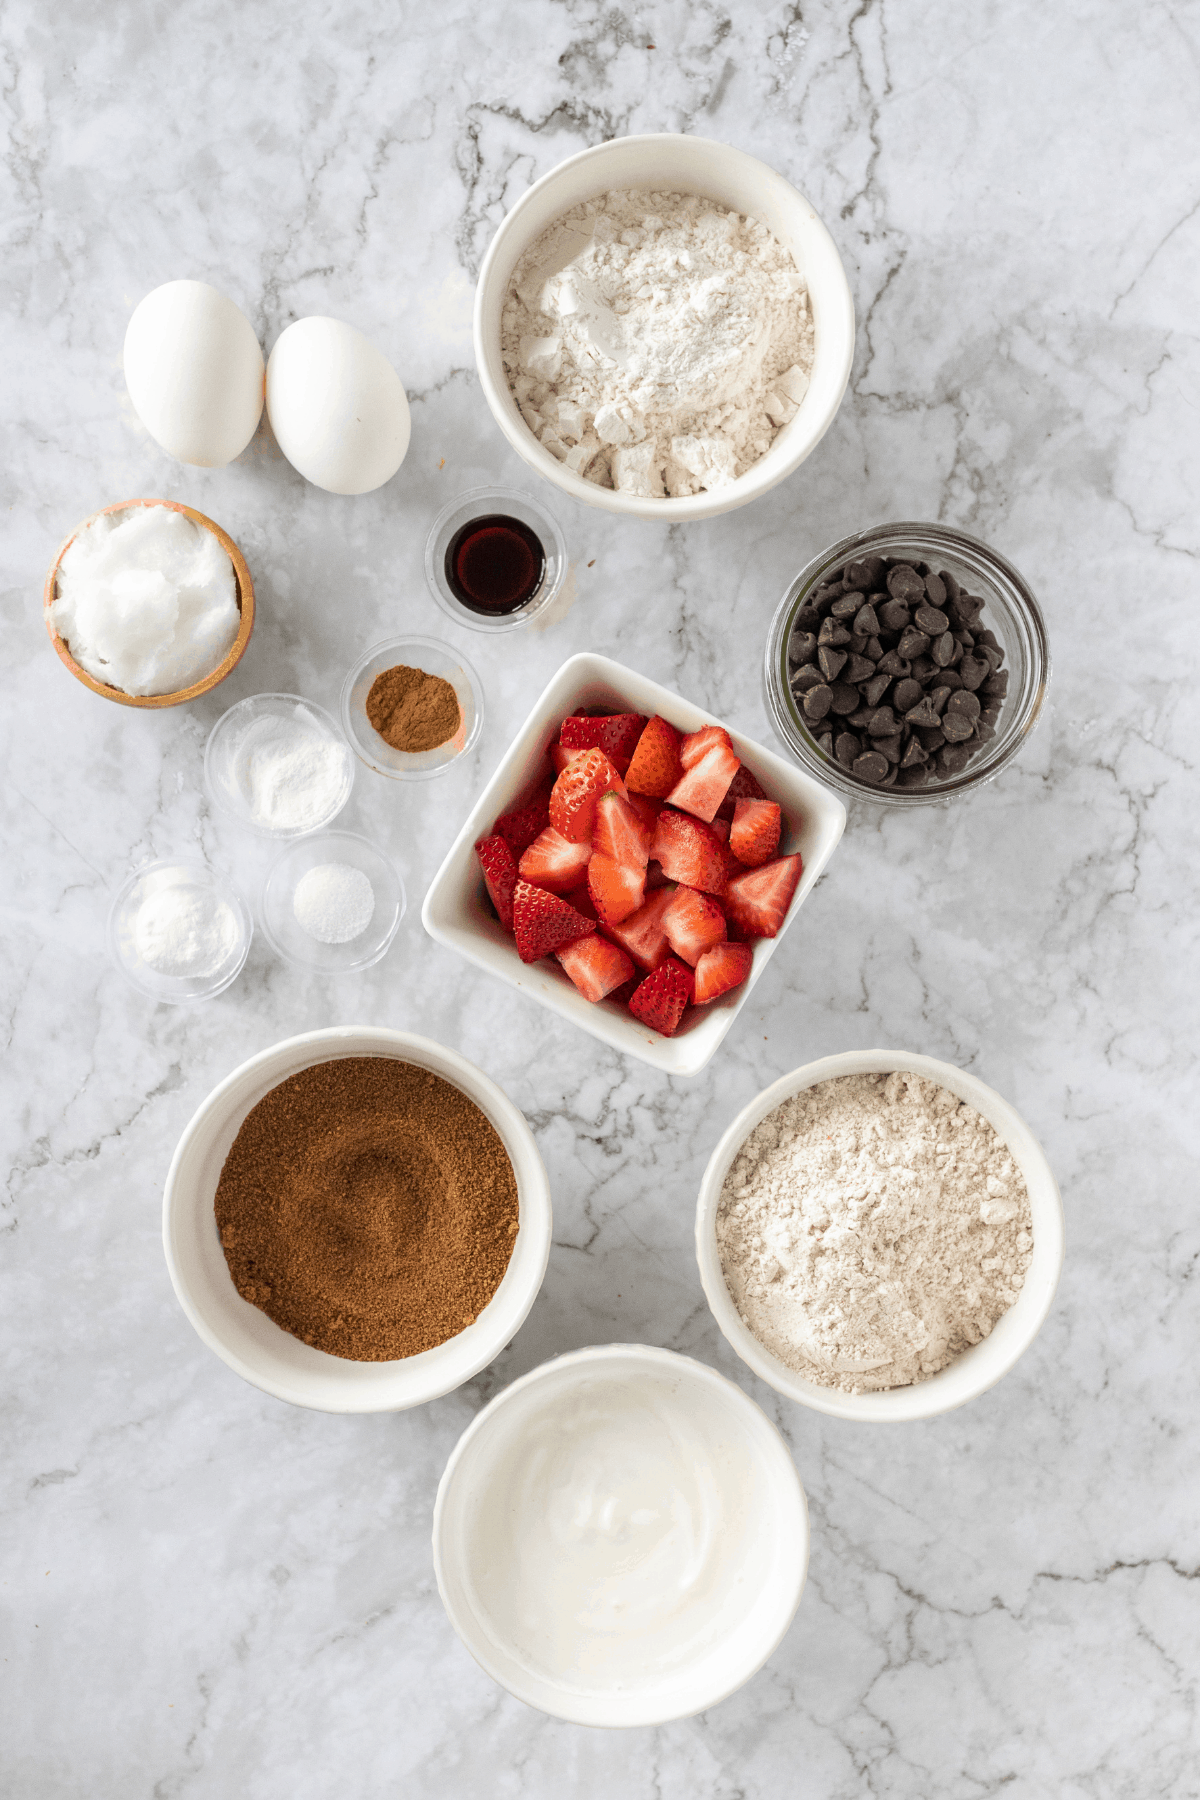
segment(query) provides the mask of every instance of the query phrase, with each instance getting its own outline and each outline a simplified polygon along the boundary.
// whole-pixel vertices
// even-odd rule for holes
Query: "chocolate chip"
[[[975,632],[977,642],[1002,651],[1003,647],[994,633],[989,628]]]
[[[995,725],[999,717],[1003,706],[999,699],[989,701],[983,707],[981,717],[986,722]]]
[[[893,696],[893,704],[898,712],[906,715],[911,709],[919,704],[923,693],[918,682],[910,677],[898,681]]]
[[[961,716],[973,722],[980,717],[981,709],[980,703],[975,694],[963,689],[951,694],[946,709],[947,715]]]
[[[880,628],[880,624],[872,604],[868,603],[862,606],[855,616],[853,623],[854,632],[864,637],[869,638],[877,634]]]
[[[938,577],[944,588],[947,595],[952,601],[956,600],[961,590],[956,577],[949,570],[942,570]]]
[[[889,772],[888,760],[879,752],[873,750],[856,757],[852,765],[852,772],[862,780],[875,784],[882,782]]]
[[[808,719],[815,722],[825,717],[832,705],[832,692],[828,685],[823,683],[810,689],[805,695],[803,701],[803,711]]]
[[[902,563],[892,567],[888,572],[887,581],[888,592],[895,598],[901,598],[924,599],[924,582],[911,565]]]
[[[892,736],[900,730],[900,724],[891,706],[880,706],[873,710],[867,724],[867,731],[874,738],[882,738]]]
[[[975,724],[974,731],[977,740],[982,743],[987,741],[995,736],[995,725],[981,717]]]
[[[996,696],[1003,698],[1007,693],[1009,676],[1007,670],[1001,670],[988,676],[980,685],[979,692],[988,697]]]
[[[824,730],[816,739],[819,749],[828,757],[832,758],[834,741],[832,733]]]
[[[832,702],[831,709],[835,715],[845,716],[855,712],[859,705],[860,696],[856,687],[846,682],[834,681],[831,685]]]
[[[862,686],[862,693],[866,706],[870,709],[876,708],[879,704],[891,683],[892,677],[889,673],[881,673],[876,675]]]
[[[934,684],[928,692],[928,702],[932,707],[935,713],[940,716],[944,713],[951,692],[950,688],[942,684]]]
[[[857,732],[865,733],[867,722],[873,709],[864,706],[846,718],[845,723]]]
[[[934,686],[947,686],[953,691],[958,691],[963,685],[958,669],[953,667],[949,667],[938,671]]]
[[[921,656],[913,660],[912,671],[912,677],[923,684],[938,673],[937,667],[929,657]]]
[[[822,623],[818,637],[818,646],[838,646],[849,643],[851,634],[845,625],[831,618],[827,618]]]
[[[812,632],[799,632],[793,633],[788,649],[788,662],[794,666],[801,666],[812,663],[816,659],[817,651],[817,638]]]
[[[875,662],[863,655],[851,654],[849,658],[847,667],[843,670],[843,678],[850,682],[860,682],[870,680],[876,673]]]
[[[985,603],[981,597],[972,595],[965,592],[960,592],[956,601],[956,608],[959,616],[965,626],[971,627],[982,611]]]
[[[929,636],[910,626],[904,632],[900,639],[898,646],[899,655],[906,660],[911,660],[924,655],[931,650],[931,641]]]
[[[993,674],[999,669],[1003,661],[1003,651],[997,649],[990,645],[982,644],[979,648],[979,653],[988,663]]]
[[[877,666],[878,673],[901,679],[908,677],[911,673],[911,666],[907,659],[899,651],[888,651],[881,657]]]
[[[947,590],[944,580],[933,572],[925,574],[924,583],[926,595],[931,605],[935,607],[940,607],[947,596]]]
[[[816,633],[821,623],[821,614],[810,604],[805,604],[797,614],[793,626],[793,630],[798,633]]]
[[[883,628],[901,633],[911,622],[911,613],[909,608],[902,600],[890,599],[878,609],[878,617]]]
[[[937,754],[937,764],[942,773],[948,776],[957,775],[965,768],[970,756],[970,751],[966,745],[947,743]]]
[[[819,650],[817,659],[822,672],[827,681],[834,681],[841,672],[848,659],[846,652],[824,644]]]
[[[965,654],[958,666],[958,672],[964,688],[974,691],[989,674],[989,666],[984,660]]]
[[[792,678],[790,683],[793,693],[800,697],[815,687],[822,684],[824,678],[819,668],[814,664],[809,664],[802,667]]]
[[[940,636],[948,630],[950,622],[945,612],[928,605],[921,605],[916,609],[913,621],[917,628],[932,638]]]
[[[930,646],[930,654],[935,664],[941,667],[947,666],[952,660],[954,651],[957,647],[950,633],[946,631]]]
[[[836,759],[847,768],[851,767],[854,761],[861,753],[861,740],[852,732],[844,731],[835,738],[834,751]]]
[[[905,713],[905,722],[914,727],[939,728],[941,721],[930,697],[927,695],[917,704]]]
[[[885,568],[884,558],[877,556],[868,557],[852,561],[846,566],[845,577],[852,585],[868,592],[880,581]]]
[[[942,727],[947,743],[953,745],[962,744],[972,736],[973,722],[960,715],[947,712],[942,718]]]
[[[920,727],[915,727],[915,734],[925,750],[931,754],[941,748],[945,741],[944,733],[940,729],[940,720],[936,729]]]
[[[926,764],[929,759],[927,753],[915,735],[910,740],[905,748],[901,761],[901,767],[905,769]]]
[[[897,764],[901,761],[904,745],[902,737],[897,734],[879,738],[873,740],[873,748],[885,755],[890,763]]]
[[[929,778],[930,771],[927,767],[918,765],[905,768],[902,764],[896,784],[903,788],[912,788],[925,784]]]
[[[862,606],[864,598],[860,592],[852,591],[835,599],[830,610],[830,616],[842,622],[853,618]]]
[[[882,787],[890,787],[896,785],[898,777],[899,771],[897,766],[891,766],[887,774],[879,784]]]
[[[877,662],[883,653],[883,647],[878,637],[874,637],[868,641],[862,652],[865,656]]]

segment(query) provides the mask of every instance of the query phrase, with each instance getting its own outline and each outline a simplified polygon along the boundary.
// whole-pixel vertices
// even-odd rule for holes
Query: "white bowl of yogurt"
[[[481,1668],[516,1697],[555,1717],[593,1727],[645,1727],[692,1715],[726,1698],[755,1674],[784,1637],[799,1603],[807,1570],[809,1534],[805,1495],[790,1452],[774,1425],[745,1393],[715,1370],[666,1349],[621,1344],[588,1347],[543,1364],[505,1389],[472,1421],[453,1451],[438,1487],[432,1544],[439,1590],[454,1628]]]

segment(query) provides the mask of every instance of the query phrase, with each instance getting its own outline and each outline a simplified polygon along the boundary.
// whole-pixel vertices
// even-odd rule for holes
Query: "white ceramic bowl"
[[[202,1340],[246,1381],[283,1400],[327,1412],[360,1413],[407,1409],[445,1394],[477,1374],[510,1342],[529,1312],[544,1277],[551,1240],[551,1199],[545,1169],[526,1119],[495,1083],[461,1055],[420,1036],[381,1028],[334,1027],[289,1038],[245,1062],[213,1090],[185,1128],[170,1165],[164,1195],[163,1234],[167,1264],[178,1299]],[[492,1300],[471,1326],[437,1347],[405,1359],[387,1362],[359,1362],[328,1355],[286,1332],[239,1295],[230,1276],[215,1224],[214,1200],[221,1169],[237,1133],[251,1108],[283,1080],[314,1064],[347,1057],[383,1055],[435,1071],[474,1101],[497,1130],[512,1162],[518,1187],[519,1228],[509,1266]]]
[[[552,1716],[590,1726],[632,1727],[653,1725],[692,1715],[723,1700],[756,1673],[784,1637],[799,1603],[807,1571],[809,1533],[805,1495],[790,1452],[772,1422],[740,1388],[706,1365],[661,1348],[619,1344],[585,1348],[547,1362],[507,1387],[471,1422],[452,1453],[439,1485],[434,1515],[433,1548],[439,1591],[455,1631],[486,1673],[520,1699]],[[628,1384],[644,1393],[648,1381],[668,1384],[672,1401],[691,1412],[697,1442],[716,1443],[716,1454],[753,1481],[740,1536],[733,1524],[719,1534],[720,1549],[741,1567],[741,1593],[715,1649],[663,1672],[657,1681],[583,1685],[548,1667],[534,1668],[505,1638],[504,1622],[489,1614],[474,1581],[479,1552],[472,1542],[471,1514],[489,1501],[497,1455],[513,1449],[546,1405],[573,1405],[597,1379]]]
[[[730,1345],[751,1369],[779,1392],[820,1412],[840,1418],[871,1423],[903,1422],[937,1416],[978,1397],[1011,1369],[1035,1338],[1052,1304],[1064,1258],[1064,1224],[1059,1189],[1040,1144],[1012,1106],[977,1077],[941,1061],[913,1053],[867,1050],[828,1057],[801,1067],[772,1084],[738,1114],[713,1151],[702,1180],[696,1216],[696,1248],[702,1284],[715,1320]],[[983,1341],[964,1352],[936,1376],[910,1386],[855,1395],[805,1380],[762,1345],[741,1319],[724,1279],[716,1237],[716,1212],[726,1174],[745,1138],[775,1108],[804,1089],[841,1076],[910,1071],[950,1090],[989,1121],[1006,1145],[1026,1181],[1032,1214],[1033,1254],[1019,1298]]]
[[[709,518],[753,501],[791,474],[816,446],[836,415],[849,378],[854,347],[854,310],[849,285],[834,242],[808,201],[777,172],[747,153],[714,140],[664,132],[616,139],[571,156],[532,186],[505,217],[487,251],[477,284],[474,317],[475,354],[484,394],[505,437],[531,468],[579,501],[625,515],[670,522]],[[767,454],[730,486],[681,498],[648,499],[608,490],[573,474],[539,443],[528,428],[511,393],[501,357],[501,312],[513,269],[527,248],[560,216],[588,198],[611,190],[633,188],[697,193],[764,223],[793,255],[807,284],[815,327],[814,360],[810,386],[796,417],[779,432]]]
[[[660,715],[684,732],[723,722],[645,677],[605,657],[585,652],[566,661],[545,689],[467,819],[428,890],[421,919],[429,935],[608,1044],[671,1074],[693,1075],[703,1068],[716,1051],[828,862],[845,826],[846,810],[833,794],[788,762],[730,729],[734,750],[783,809],[786,825],[778,853],[801,852],[803,874],[777,938],[754,942],[751,972],[740,988],[692,1013],[678,1036],[666,1039],[643,1025],[617,1001],[587,1002],[552,958],[528,966],[519,959],[513,940],[490,910],[474,846],[529,785],[545,763],[545,754],[563,718],[582,706]]]

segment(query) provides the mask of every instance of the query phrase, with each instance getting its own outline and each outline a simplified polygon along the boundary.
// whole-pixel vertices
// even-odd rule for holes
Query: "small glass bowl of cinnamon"
[[[482,728],[484,712],[482,688],[475,670],[461,653],[433,639],[413,636],[389,639],[368,650],[349,671],[341,692],[341,716],[346,736],[358,757],[379,774],[398,779],[422,780],[441,774],[474,746]]]

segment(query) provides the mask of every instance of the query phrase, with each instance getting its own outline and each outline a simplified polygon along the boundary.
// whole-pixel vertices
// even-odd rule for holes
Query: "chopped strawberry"
[[[713,819],[741,763],[728,744],[716,743],[712,746],[700,760],[687,769],[668,797],[669,803],[708,822]]]
[[[650,719],[639,739],[626,773],[627,785],[641,794],[661,798],[666,796],[679,779],[682,770],[679,756],[680,734],[667,721],[656,715]]]
[[[683,737],[680,747],[680,760],[684,772],[697,764],[715,747],[720,745],[732,751],[732,743],[726,728],[715,725],[709,725]]]
[[[663,914],[674,892],[672,887],[660,887],[648,895],[641,907],[622,922],[602,927],[604,934],[628,952],[639,969],[648,972],[656,968],[668,953],[670,947],[661,923]]]
[[[690,966],[695,967],[703,954],[726,937],[726,920],[720,905],[710,896],[681,885],[676,890],[662,917],[662,925],[673,951]]]
[[[668,878],[709,893],[722,894],[726,884],[725,847],[709,826],[683,813],[664,809],[660,814],[650,855],[657,860]]]
[[[598,922],[598,918],[588,889],[585,883],[564,896],[570,905],[585,918]]]
[[[660,800],[629,789],[628,796],[629,804],[632,806],[647,829],[652,840],[661,806]]]
[[[629,798],[610,790],[602,796],[597,806],[592,838],[592,852],[605,855],[632,869],[644,871],[654,830],[647,826]]]
[[[647,722],[643,715],[628,713],[603,716],[571,715],[563,721],[559,741],[564,750],[581,750],[595,747],[603,751],[621,774],[625,773]]]
[[[741,862],[750,867],[757,867],[767,862],[774,856],[780,841],[782,817],[779,805],[771,800],[746,798],[736,801],[734,820],[729,835],[729,846]]]
[[[624,797],[626,791],[619,775],[606,755],[598,749],[591,749],[574,758],[558,777],[550,794],[549,821],[565,837],[582,842],[590,839],[597,805],[602,795],[611,788]]]
[[[518,876],[517,864],[510,845],[504,837],[497,833],[476,842],[475,848],[483,873],[486,887],[501,924],[510,932],[513,927],[513,896]]]
[[[587,866],[588,889],[599,919],[608,925],[617,925],[633,914],[642,906],[644,895],[644,870],[618,861],[606,853],[593,852]]]
[[[758,780],[743,763],[734,777],[726,796],[719,810],[719,816],[732,821],[737,800],[744,798],[763,798],[767,797]]]
[[[570,750],[563,747],[560,742],[556,741],[549,746],[548,754],[556,776],[577,756],[583,754],[581,750]]]
[[[519,858],[522,853],[545,828],[550,821],[548,807],[549,789],[539,792],[534,799],[498,818],[492,832],[501,836],[509,843],[515,857]]]
[[[730,827],[729,821],[718,813],[709,823],[714,832],[723,843],[728,843]]]
[[[513,909],[514,931],[518,953],[523,962],[530,963],[593,931],[595,927],[592,921],[583,917],[562,898],[518,879],[514,895]]]
[[[665,885],[668,880],[664,873],[660,864],[655,860],[651,859],[647,864],[646,877],[646,889],[648,893]]]
[[[668,955],[659,966],[641,982],[630,997],[628,1004],[630,1012],[644,1024],[668,1038],[676,1033],[693,991],[693,972],[674,957]]]
[[[589,852],[589,845],[568,840],[552,826],[548,826],[520,856],[519,874],[526,882],[564,896],[585,881]]]
[[[576,987],[589,1001],[596,1003],[631,979],[636,974],[631,959],[623,950],[608,940],[593,933],[557,950],[555,955]]]
[[[751,870],[730,880],[725,899],[727,916],[731,922],[736,922],[748,936],[774,938],[780,927],[802,874],[802,863],[799,854],[793,854]]]
[[[705,1004],[740,985],[748,975],[752,962],[752,951],[746,943],[725,943],[714,946],[701,957],[695,968],[693,1003],[698,1005]]]

